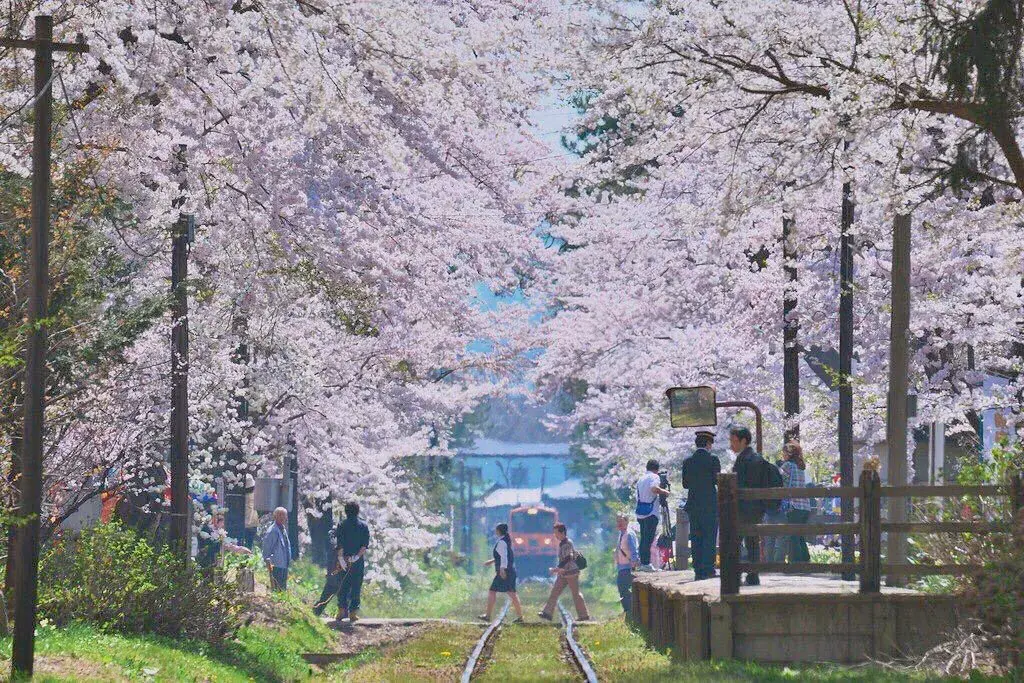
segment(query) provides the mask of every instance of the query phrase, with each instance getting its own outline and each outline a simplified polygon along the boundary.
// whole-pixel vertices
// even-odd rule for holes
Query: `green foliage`
[[[1024,661],[1024,511],[1017,518],[1013,537],[996,542],[995,559],[987,565],[986,570],[977,580],[969,595],[978,606],[978,612],[986,632],[990,635],[989,642],[999,654],[1002,665],[1016,670]]]
[[[989,565],[1002,555],[1001,549],[1007,538],[1005,534],[943,534],[913,534],[909,539],[912,560],[920,563]],[[964,496],[960,498],[934,499],[922,499],[914,504],[914,515],[918,520],[952,522],[976,520],[989,520],[1004,521],[1012,519],[1012,505],[1008,496],[981,497],[977,496]],[[957,483],[964,485],[1007,484],[1012,473],[1024,470],[1024,444],[1009,444],[1004,441],[993,447],[991,461],[962,462]],[[941,587],[970,589],[974,583],[968,576],[962,579],[933,580],[919,587],[929,590]]]
[[[76,536],[60,536],[41,558],[39,608],[42,616],[58,626],[79,622],[91,624],[106,632],[150,633],[172,637],[184,637],[219,644],[236,632],[240,597],[217,569],[200,570],[189,562],[184,566],[169,552],[155,547],[134,532],[114,523],[88,529]]]

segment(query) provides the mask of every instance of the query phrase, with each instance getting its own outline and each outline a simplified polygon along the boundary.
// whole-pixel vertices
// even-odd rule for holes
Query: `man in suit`
[[[288,512],[284,507],[279,507],[274,510],[273,515],[274,522],[262,539],[262,551],[271,580],[271,590],[282,591],[287,589],[288,572],[292,557],[290,541],[287,530]]]
[[[766,477],[767,468],[772,466],[750,446],[752,438],[750,431],[745,427],[737,426],[730,430],[730,448],[737,456],[732,470],[737,474],[737,488],[767,488]],[[758,524],[762,522],[765,510],[764,500],[739,500],[738,504],[739,522],[743,524]],[[748,536],[743,538],[747,553],[747,561],[752,563],[760,561],[760,540],[758,536]],[[757,572],[748,572],[745,581],[746,585],[752,586],[761,584]]]
[[[688,491],[687,500],[684,508],[689,518],[689,538],[691,555],[696,581],[715,577],[714,566],[718,525],[717,496],[717,479],[721,467],[719,458],[711,453],[709,449],[713,443],[714,432],[708,429],[699,429],[696,433],[695,441],[696,449],[692,455],[684,460],[682,467],[682,484]]]

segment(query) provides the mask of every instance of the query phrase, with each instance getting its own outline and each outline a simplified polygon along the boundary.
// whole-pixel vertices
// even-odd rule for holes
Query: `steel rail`
[[[511,602],[507,600],[504,606],[500,611],[497,616],[489,625],[483,634],[477,642],[464,668],[461,678],[461,683],[469,683],[479,663],[480,658],[484,650],[502,623],[509,609]]]
[[[558,607],[564,626],[564,636],[568,645],[569,651],[579,669],[588,683],[597,683],[598,679],[593,668],[582,649],[575,639],[574,632],[574,622],[568,610],[558,601]]]

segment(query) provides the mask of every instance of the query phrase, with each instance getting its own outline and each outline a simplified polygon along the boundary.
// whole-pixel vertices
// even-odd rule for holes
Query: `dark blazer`
[[[687,499],[684,508],[689,514],[713,513],[717,514],[717,477],[721,469],[720,459],[703,448],[699,448],[689,457],[684,460],[682,467],[682,484],[688,491]]]
[[[749,446],[738,454],[732,470],[737,474],[738,488],[763,488],[767,486],[765,479],[766,466],[772,466],[751,447]],[[764,512],[764,502],[755,500],[739,500],[738,505],[740,517],[751,518],[760,518]]]

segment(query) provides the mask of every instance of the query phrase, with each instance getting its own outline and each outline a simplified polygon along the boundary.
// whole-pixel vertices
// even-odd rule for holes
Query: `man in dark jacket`
[[[730,431],[730,448],[737,456],[732,470],[737,474],[737,483],[739,488],[766,488],[765,472],[770,465],[751,447],[751,432],[745,427],[733,427]],[[765,509],[764,502],[759,500],[739,500],[738,504],[739,522],[743,524],[758,524],[762,521]],[[747,552],[748,562],[760,562],[760,544],[758,536],[743,537]],[[748,572],[745,581],[746,585],[759,585],[759,575],[755,572]]]
[[[718,527],[717,496],[717,478],[721,468],[719,458],[711,453],[709,449],[713,442],[715,432],[705,429],[699,429],[696,433],[695,444],[697,448],[693,454],[684,460],[682,467],[682,484],[688,491],[687,500],[684,508],[689,518],[689,537],[691,556],[695,574],[695,580],[714,578],[715,545]]]
[[[369,545],[370,537],[368,525],[358,517],[360,508],[356,502],[348,502],[344,508],[346,518],[330,532],[332,548],[331,557],[335,565],[329,571],[326,583],[319,600],[314,607],[314,612],[319,616],[336,592],[338,597],[338,621],[348,618],[351,623],[357,620],[362,586],[365,570],[365,553]]]

